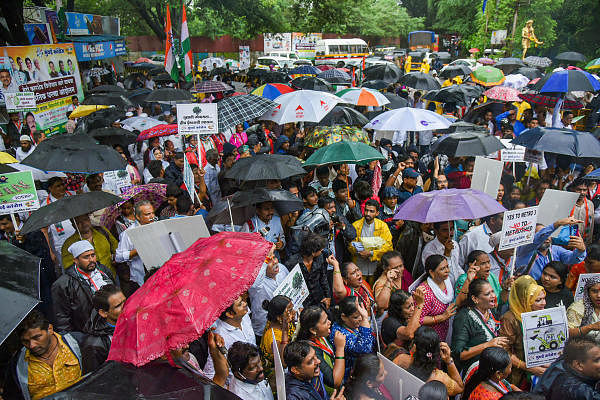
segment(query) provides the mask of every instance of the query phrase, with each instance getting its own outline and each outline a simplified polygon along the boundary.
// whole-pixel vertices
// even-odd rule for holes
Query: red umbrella
[[[322,64],[324,65],[318,65],[315,67],[322,71],[331,70],[329,69],[334,69],[334,67],[333,66]]]
[[[547,107],[554,107],[559,99],[559,97],[551,96],[547,94],[529,93],[523,93],[518,96],[523,100],[529,103],[543,105]],[[578,109],[583,107],[582,103],[575,100],[565,99],[561,107],[563,109]]]
[[[480,50],[476,48],[471,48],[470,50],[469,48],[469,53],[473,54],[476,53],[480,52]]]
[[[108,359],[140,366],[160,357],[197,339],[210,327],[223,311],[253,284],[264,261],[274,245],[265,240],[257,233],[223,232],[207,238],[201,238],[183,252],[175,255],[154,274],[127,300],[116,326]]]
[[[159,137],[173,135],[178,133],[178,124],[161,124],[163,125],[158,125],[148,129],[142,131],[136,140],[137,141],[141,141],[156,137]]]
[[[142,57],[138,58],[135,62],[136,63],[149,63],[153,62],[149,59],[144,57]]]

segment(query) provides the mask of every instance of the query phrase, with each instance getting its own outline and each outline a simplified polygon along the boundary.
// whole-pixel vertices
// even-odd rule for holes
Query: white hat
[[[32,142],[32,140],[30,136],[28,135],[21,135],[19,141],[27,141]]]
[[[165,111],[162,113],[166,116],[170,116],[171,114],[171,112],[169,111]]]
[[[138,116],[143,117],[148,117],[148,114],[146,113],[142,113]]]
[[[491,235],[489,239],[489,245],[495,249],[495,248],[499,246],[502,235],[502,232],[500,231]]]
[[[127,117],[131,117],[133,116],[133,112],[129,111],[125,113],[126,118]]]
[[[79,257],[82,253],[92,250],[93,252],[94,248],[90,242],[86,240],[81,240],[74,243],[70,246],[69,246],[68,250],[72,255],[75,258]]]

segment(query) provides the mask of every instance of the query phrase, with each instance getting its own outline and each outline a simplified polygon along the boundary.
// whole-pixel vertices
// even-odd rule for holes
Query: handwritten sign
[[[527,208],[507,211],[504,214],[501,239],[500,241],[499,250],[511,249],[532,242],[535,234],[535,228],[537,220],[537,206]]]
[[[583,298],[583,291],[587,282],[595,278],[596,278],[600,277],[600,273],[585,273],[587,274],[583,274],[579,275],[578,281],[575,292],[574,299],[575,301],[582,300]]]
[[[562,306],[530,312],[521,314],[522,320],[523,338],[523,342],[525,353],[525,359],[527,368],[545,365],[551,363],[559,357],[563,349],[568,336],[568,328],[565,308]]]
[[[299,265],[297,263],[284,280],[274,292],[272,296],[283,295],[291,299],[295,310],[297,310],[302,307],[302,303],[310,294]]]
[[[194,134],[198,135],[207,134],[212,134],[218,132],[218,117],[217,104],[213,103],[195,103],[193,104],[177,104],[177,112],[178,134],[183,135]]]

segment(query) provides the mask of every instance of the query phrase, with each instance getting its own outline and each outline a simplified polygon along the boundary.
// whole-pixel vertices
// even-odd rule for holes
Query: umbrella
[[[438,114],[428,110],[405,107],[382,113],[370,122],[363,128],[386,131],[395,131],[399,130],[410,131],[419,131],[445,129],[450,126],[450,121]]]
[[[175,82],[171,76],[171,75],[165,72],[166,73],[161,73],[159,74],[155,77],[152,79],[157,83],[169,83],[169,82],[173,83]]]
[[[462,65],[450,65],[443,68],[439,75],[442,78],[451,79],[457,76],[463,76],[468,75],[473,71],[468,66]]]
[[[493,66],[496,68],[501,69],[504,73],[508,73],[517,68],[526,66],[524,62],[520,59],[512,57],[508,57],[506,58],[502,58]]]
[[[460,106],[469,106],[471,103],[471,99],[479,97],[482,93],[481,87],[465,84],[461,84],[459,85],[453,85],[442,88],[443,89],[428,92],[423,98],[429,100],[445,103],[454,103]]]
[[[369,121],[363,114],[352,108],[344,106],[336,106],[324,117],[317,124],[321,126],[328,125],[342,125],[359,126],[361,127],[368,123]]]
[[[153,91],[150,89],[144,88],[140,88],[138,89],[134,89],[127,92],[126,96],[132,103],[136,104],[140,104],[144,103],[147,96],[147,95],[151,93]]]
[[[304,167],[315,167],[320,165],[333,164],[369,162],[376,160],[385,160],[386,158],[376,149],[362,142],[357,142],[341,141],[323,147],[315,151],[304,163]]]
[[[583,132],[561,128],[556,128],[536,127],[536,128],[525,130],[516,138],[511,141],[511,144],[520,145],[532,150],[543,151],[577,157],[600,158],[600,144],[596,138],[588,132]]]
[[[151,63],[143,62],[144,63],[139,63],[131,65],[130,64],[130,68],[147,71],[152,74],[160,73],[165,71],[163,66]]]
[[[17,160],[10,154],[6,152],[0,152],[0,163],[4,164],[13,163],[18,163],[18,160]]]
[[[488,87],[502,84],[506,78],[501,70],[493,67],[487,66],[483,66],[474,70],[471,74],[471,79],[476,83]]]
[[[0,300],[3,305],[0,312],[0,345],[41,300],[39,283],[40,277],[40,263],[41,259],[3,240],[0,243],[0,265],[4,265],[0,269]]]
[[[266,71],[261,75],[261,79],[263,83],[286,83],[290,80],[288,74],[284,72],[278,71]]]
[[[303,66],[296,67],[290,70],[289,74],[293,75],[297,74],[308,75],[316,75],[320,73],[322,71],[317,68],[311,65],[301,65]]]
[[[549,58],[545,57],[533,56],[528,56],[523,60],[525,64],[531,67],[540,68],[546,68],[552,64],[552,62]]]
[[[361,84],[361,87],[369,88],[371,89],[380,90],[388,88],[391,84],[387,82],[382,80],[369,80],[371,81],[366,81]]]
[[[321,71],[325,71],[333,69],[335,69],[335,67],[331,65],[323,64],[319,65],[318,65],[315,67]]]
[[[202,81],[198,83],[194,86],[195,91],[201,93],[207,93],[224,92],[229,91],[234,89],[232,87],[220,81],[207,80],[209,81]]]
[[[231,196],[229,196],[214,205],[213,206],[205,218],[208,224],[216,225],[221,224],[227,226],[233,223],[235,225],[241,226],[256,214],[256,209],[254,206],[236,207],[232,204]]]
[[[239,397],[215,384],[203,376],[191,373],[181,368],[174,368],[166,362],[157,362],[141,367],[111,361],[103,364],[94,372],[85,376],[75,384],[59,392],[45,397],[46,400],[69,400],[99,399],[126,400],[153,399],[200,399],[239,400]]]
[[[110,85],[106,84],[108,85],[101,85],[94,88],[89,91],[89,93],[110,93],[125,94],[125,89],[115,85]]]
[[[556,93],[563,93],[575,91],[594,92],[600,90],[600,82],[594,76],[587,72],[579,70],[562,70],[547,75],[538,82],[534,87],[534,89],[541,93],[547,92]]]
[[[112,146],[117,144],[123,146],[121,147],[127,148],[128,144],[135,143],[137,136],[131,132],[125,129],[121,128],[107,127],[103,128],[94,129],[88,132],[89,135],[98,140],[100,144]]]
[[[477,133],[483,133],[487,132],[486,128],[482,126],[467,122],[463,121],[457,121],[452,123],[448,129],[443,131],[447,133],[464,132],[471,132],[475,131]]]
[[[366,80],[381,80],[387,82],[388,86],[398,81],[403,74],[399,67],[394,64],[390,63],[380,64],[373,65],[367,68],[362,72]]]
[[[160,137],[165,136],[174,135],[178,133],[178,124],[161,124],[163,125],[158,125],[148,129],[141,131],[139,135],[135,141],[141,141],[156,137]]]
[[[148,59],[150,58],[142,57],[138,57],[135,62],[136,64],[143,63],[152,63],[152,60]]]
[[[488,111],[492,111],[496,104],[502,104],[501,102],[493,101],[488,101],[484,103],[470,108],[463,118],[467,122],[477,121],[478,117],[482,117]]]
[[[156,209],[166,200],[166,189],[167,185],[154,183],[150,183],[148,184],[131,186],[131,187],[125,189],[120,195],[121,200],[117,203],[107,208],[101,216],[100,225],[109,228],[111,228],[120,214],[119,208],[123,203],[132,199],[137,202],[146,200],[151,202]]]
[[[163,125],[165,122],[151,117],[144,117],[138,116],[134,117],[128,118],[121,122],[123,128],[131,131],[135,130],[142,131],[152,128],[159,125]]]
[[[554,107],[560,98],[556,96],[533,93],[525,93],[518,95],[521,99],[530,103],[536,104],[543,105],[547,107]],[[561,107],[563,109],[578,109],[584,106],[578,101],[565,98]]]
[[[506,209],[494,199],[485,193],[472,189],[444,189],[440,190],[427,192],[417,194],[404,201],[395,215],[394,219],[414,221],[422,223],[428,223],[441,222],[460,219],[471,220],[504,212]]]
[[[490,99],[497,100],[504,102],[518,102],[522,100],[519,96],[519,91],[513,88],[505,86],[495,86],[485,91],[484,94],[486,96]]]
[[[338,69],[329,69],[331,70],[324,71],[318,74],[317,77],[323,79],[329,83],[340,84],[349,84],[353,78],[348,74]]]
[[[70,119],[74,119],[83,117],[103,109],[109,108],[109,106],[107,105],[79,105],[73,110],[69,116]]]
[[[15,165],[19,166],[22,164],[17,163],[5,164],[1,164],[0,162],[0,174],[12,173],[13,172],[17,172],[21,169],[14,167]],[[34,179],[35,181],[35,176]]]
[[[347,88],[349,89],[344,89],[336,93],[336,95],[343,99],[345,103],[351,104],[359,106],[382,106],[389,103],[389,100],[381,93],[376,90],[372,89],[364,88]]]
[[[600,58],[596,58],[588,63],[585,67],[585,69],[600,69]]]
[[[305,89],[319,91],[330,92],[334,92],[333,86],[328,82],[320,78],[315,77],[311,76],[305,76],[294,79],[290,82],[291,86],[296,89]]]
[[[109,93],[107,94],[94,94],[90,96],[87,96],[81,104],[86,105],[99,105],[114,106],[118,107],[125,108],[133,106],[130,100],[121,94]]]
[[[469,50],[469,54],[470,53],[472,54],[477,53],[481,51],[477,48],[470,48]]]
[[[77,125],[83,124],[86,131],[92,129],[110,126],[112,123],[125,117],[123,111],[117,108],[113,107],[109,107],[93,112],[86,116],[79,119]]]
[[[544,75],[543,74],[540,70],[536,68],[524,67],[520,67],[513,71],[512,74],[518,74],[526,76],[527,78],[531,80],[536,78],[540,78]]]
[[[309,147],[318,148],[335,143],[343,141],[358,142],[369,144],[369,138],[366,132],[363,131],[361,127],[337,125],[331,126],[318,126],[311,132],[307,133],[304,139],[304,145]]]
[[[507,75],[505,81],[501,86],[504,86],[516,89],[521,89],[526,86],[530,82],[529,78],[523,75],[519,74],[510,74],[512,75]]]
[[[157,102],[162,103],[173,104],[179,102],[190,102],[194,99],[191,93],[185,90],[172,88],[160,88],[152,91],[145,99],[146,102]]]
[[[20,163],[32,166],[45,171],[54,171],[89,174],[125,169],[126,165],[125,159],[111,147],[96,144],[95,140],[89,136],[84,134],[74,134],[70,135],[61,135],[55,136],[40,142],[31,154]]]
[[[264,97],[256,96],[252,94],[245,94],[226,98],[217,103],[218,115],[219,131],[222,132],[229,128],[245,121],[249,121],[264,114],[277,105],[276,103]]]
[[[408,107],[408,100],[402,97],[395,94],[389,93],[388,94],[387,92],[382,94],[391,102],[383,106],[387,109],[395,109],[404,107]]]
[[[600,180],[600,169],[596,169],[591,172],[583,177],[583,179],[598,180]]]
[[[584,62],[586,59],[584,55],[580,53],[572,51],[567,51],[569,52],[563,52],[554,57],[555,60],[573,62]]]
[[[341,98],[332,94],[324,92],[308,90],[302,90],[284,94],[274,100],[278,104],[275,108],[261,117],[264,120],[270,120],[281,125],[287,123],[303,121],[308,122],[318,122],[339,103],[344,102]]]
[[[476,131],[467,131],[463,132],[458,132],[449,134],[436,141],[432,146],[431,153],[444,154],[452,157],[475,156],[481,156],[485,157],[497,151],[506,148],[499,139],[489,134]]]
[[[413,72],[404,75],[400,78],[399,83],[417,90],[438,90],[442,87],[437,80],[431,75],[420,72]]]
[[[252,157],[242,158],[235,162],[232,168],[225,173],[225,178],[237,180],[241,182],[267,180],[282,180],[294,176],[302,175],[306,173],[298,159],[292,156],[276,154],[260,154]]]
[[[253,90],[251,94],[255,96],[260,96],[270,100],[273,100],[283,94],[295,91],[290,86],[278,83],[268,83],[270,84],[265,84]]]
[[[23,171],[28,171],[32,172],[33,177],[34,181],[38,181],[43,182],[48,181],[50,178],[55,177],[67,178],[67,175],[61,172],[46,172],[41,170],[24,164],[18,163],[12,163],[10,164],[0,164],[0,173],[5,173]],[[2,170],[6,168],[11,170]]]
[[[21,234],[26,234],[65,220],[90,213],[110,206],[117,203],[121,202],[122,198],[110,193],[102,191],[95,191],[64,197],[58,200],[33,211],[22,227]]]
[[[108,359],[130,363],[137,366],[143,365],[199,338],[208,329],[227,307],[253,284],[273,244],[265,240],[257,233],[222,232],[210,237],[199,239],[186,250],[175,255],[147,280],[144,285],[129,297],[117,322]]]
[[[497,62],[496,61],[490,58],[486,57],[482,57],[477,60],[477,62],[483,65],[493,65]]]

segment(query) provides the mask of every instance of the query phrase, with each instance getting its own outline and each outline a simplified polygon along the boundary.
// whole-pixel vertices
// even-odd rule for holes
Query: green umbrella
[[[487,87],[494,86],[502,84],[505,80],[504,73],[500,69],[489,66],[482,66],[472,71],[471,76],[472,80],[476,83]]]
[[[351,142],[362,142],[368,144],[369,142],[368,135],[361,127],[341,125],[335,125],[331,126],[316,126],[313,131],[307,134],[304,140],[304,144],[309,147],[318,148],[345,140]]]
[[[328,164],[334,164],[349,163],[353,164],[363,162],[367,162],[375,160],[385,160],[386,158],[377,150],[365,143],[357,142],[341,141],[323,147],[314,152],[304,163],[304,167],[316,166]]]
[[[596,58],[588,63],[585,67],[585,69],[600,69],[600,58]]]

